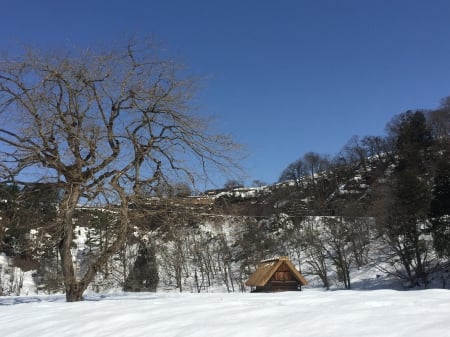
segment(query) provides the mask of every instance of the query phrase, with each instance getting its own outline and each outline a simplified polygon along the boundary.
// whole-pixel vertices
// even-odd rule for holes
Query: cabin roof
[[[307,281],[295,267],[289,259],[289,258],[285,256],[280,257],[262,261],[259,263],[256,270],[245,283],[246,286],[254,286],[261,287],[265,286],[270,279],[283,263],[288,267],[297,280],[301,285],[306,285]]]

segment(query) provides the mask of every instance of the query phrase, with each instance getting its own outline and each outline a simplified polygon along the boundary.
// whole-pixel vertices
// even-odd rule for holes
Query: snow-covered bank
[[[241,293],[221,294],[217,293],[199,294],[186,293],[178,294],[158,293],[120,294],[88,297],[85,302],[65,303],[62,296],[0,297],[0,335],[10,337],[82,336],[86,337],[141,336],[247,336],[401,336],[416,337],[431,336],[450,336],[450,290],[396,291],[388,290],[366,291],[324,291],[307,289],[301,292],[262,294]]]

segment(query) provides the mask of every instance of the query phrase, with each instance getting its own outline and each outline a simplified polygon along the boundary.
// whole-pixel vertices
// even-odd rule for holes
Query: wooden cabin
[[[301,287],[306,285],[307,281],[295,267],[288,257],[282,255],[282,257],[261,261],[258,265],[256,270],[245,283],[246,286],[250,286],[253,292],[267,292],[290,291],[297,291],[301,290]]]

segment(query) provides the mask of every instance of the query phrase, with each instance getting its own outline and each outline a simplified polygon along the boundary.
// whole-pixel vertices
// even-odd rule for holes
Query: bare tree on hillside
[[[437,110],[429,111],[427,115],[427,121],[432,131],[435,138],[437,139],[444,138],[448,138],[450,135],[450,96],[442,98],[440,106]]]
[[[297,160],[288,165],[282,172],[279,178],[279,182],[288,181],[286,180],[291,180],[295,181],[295,185],[299,188],[303,188],[304,186],[304,180],[305,178],[308,174],[308,169],[303,159],[302,160],[301,158]]]
[[[350,163],[361,165],[365,172],[367,172],[367,167],[368,153],[367,149],[364,145],[363,141],[359,137],[355,135],[356,136],[352,136],[343,149],[344,154]]]
[[[310,272],[314,275],[318,276],[322,280],[323,285],[327,290],[330,288],[329,269],[327,261],[328,258],[326,250],[324,248],[325,243],[323,241],[319,231],[314,223],[315,221],[313,217],[305,219],[304,225],[303,238],[302,238],[304,243],[303,246],[305,258],[305,263],[309,266]]]
[[[233,179],[230,179],[225,182],[224,187],[225,189],[230,190],[238,188],[242,188],[244,187],[244,183],[241,181]]]
[[[193,114],[191,107],[195,81],[187,77],[179,65],[161,56],[160,50],[150,43],[138,44],[131,40],[125,47],[104,52],[85,51],[68,53],[64,55],[43,53],[32,49],[15,59],[0,59],[0,178],[4,181],[23,180],[22,183],[41,181],[51,182],[63,191],[57,218],[59,229],[57,234],[67,301],[82,301],[82,294],[104,263],[123,246],[129,226],[129,205],[144,186],[154,186],[161,180],[171,181],[171,177],[181,177],[193,183],[199,176],[206,176],[209,169],[225,169],[234,165],[235,145],[228,137],[210,132],[209,123]],[[73,263],[71,248],[74,236],[74,211],[80,202],[114,205],[113,209],[116,213],[114,239],[92,261],[83,275],[78,275]]]
[[[329,167],[329,161],[328,157],[314,152],[309,152],[305,154],[303,158],[306,166],[310,173],[313,184],[316,182],[316,175],[321,172],[327,170]]]

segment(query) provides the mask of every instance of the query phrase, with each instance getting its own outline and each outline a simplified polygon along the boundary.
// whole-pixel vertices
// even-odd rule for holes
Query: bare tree
[[[428,124],[432,131],[433,135],[435,139],[448,138],[450,134],[450,96],[442,98],[440,106],[438,109],[430,111],[426,114]]]
[[[304,162],[306,166],[310,173],[313,184],[315,184],[316,179],[315,179],[317,174],[328,169],[329,165],[329,161],[327,157],[328,156],[321,155],[317,153],[311,152],[307,152],[303,157]]]
[[[349,162],[355,164],[362,166],[365,172],[367,172],[367,167],[368,153],[366,148],[363,142],[359,137],[355,135],[356,136],[352,136],[343,149],[344,154],[348,159]]]
[[[303,235],[304,245],[305,263],[309,266],[310,272],[314,275],[318,276],[322,282],[324,287],[328,290],[330,287],[330,282],[328,274],[329,272],[329,267],[327,261],[328,257],[327,252],[324,248],[325,244],[323,240],[320,232],[314,222],[315,222],[315,218],[307,218],[304,224],[305,229]]]
[[[194,183],[199,176],[206,176],[210,169],[224,169],[234,165],[232,156],[236,147],[229,138],[220,134],[210,134],[208,122],[192,113],[191,105],[195,81],[188,77],[178,64],[160,56],[160,50],[150,43],[137,43],[130,41],[125,47],[98,53],[93,51],[69,52],[65,55],[44,53],[30,49],[21,57],[0,60],[0,178],[5,182],[19,180],[23,183],[41,181],[52,183],[63,191],[57,219],[59,229],[57,233],[67,301],[78,301],[100,268],[124,243],[129,224],[129,205],[143,186],[155,186],[160,181],[180,177]],[[74,217],[77,204],[82,203],[112,204],[116,213],[114,239],[91,263],[83,275],[77,275],[70,248],[73,243]]]
[[[288,181],[286,180],[291,180],[295,181],[296,187],[301,188],[305,187],[304,186],[304,180],[308,173],[309,172],[307,167],[303,159],[301,159],[301,158],[297,160],[288,165],[282,172],[279,178],[279,182]]]
[[[240,188],[244,187],[244,183],[241,181],[233,179],[230,179],[225,182],[224,187],[225,189],[230,190],[238,188]]]

